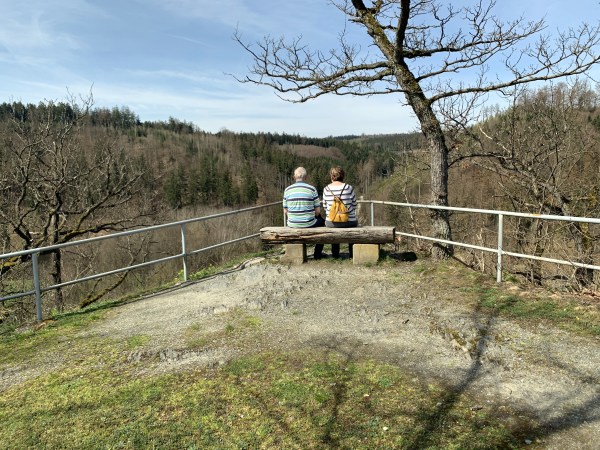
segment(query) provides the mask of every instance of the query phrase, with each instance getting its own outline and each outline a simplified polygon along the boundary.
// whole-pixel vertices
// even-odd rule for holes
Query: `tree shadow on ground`
[[[480,338],[470,353],[471,361],[458,381],[446,385],[446,389],[435,405],[418,405],[414,415],[418,417],[418,425],[408,434],[401,448],[433,448],[439,445],[440,437],[446,432],[456,408],[465,406],[458,404],[467,397],[471,398],[476,392],[475,384],[483,376],[486,351],[498,318],[498,312],[484,311],[478,306],[472,314],[472,324],[480,333]],[[495,419],[506,421],[514,443],[520,445],[537,440],[541,442],[559,432],[574,429],[586,424],[600,421],[600,391],[596,388],[596,394],[586,399],[573,398],[573,392],[562,395],[557,394],[555,401],[544,408],[534,411],[515,404],[502,413],[487,408]],[[339,425],[339,413],[347,399],[346,391],[348,379],[340,378],[331,389],[333,401],[330,406],[330,418],[322,428],[322,443],[328,448],[339,448],[339,443],[334,431]],[[365,359],[365,354],[362,343],[353,342],[329,336],[311,343],[321,350],[325,359],[330,354],[342,355],[346,365]],[[560,361],[550,358],[547,363],[571,375],[571,379],[592,387],[600,386],[600,378],[582,373],[573,367],[568,367]],[[594,448],[592,442],[573,443],[585,446],[576,448]],[[472,448],[492,448],[475,444]],[[578,406],[568,407],[575,399]],[[473,406],[474,411],[481,407]],[[414,372],[419,373],[418,367]]]
[[[415,404],[390,406],[386,409],[371,408],[371,413],[383,423],[393,423],[397,417],[410,415],[414,423],[411,428],[402,430],[402,443],[395,448],[417,449],[422,448],[438,448],[440,444],[448,440],[448,428],[456,414],[457,404],[463,400],[469,388],[478,378],[481,368],[480,358],[485,351],[485,339],[481,339],[470,367],[459,384],[448,387],[441,393],[429,394],[426,383],[420,382],[419,390],[425,395],[433,396],[436,400]],[[339,412],[345,410],[349,395],[348,386],[351,378],[347,375],[339,378],[331,388],[332,400],[329,406],[330,418],[322,428],[321,441],[326,448],[345,448],[338,438],[340,428],[344,421]],[[324,360],[331,355],[342,356],[343,364],[350,365],[365,360],[366,356],[363,343],[337,338],[332,336],[313,341],[312,345],[321,350]],[[507,448],[519,441],[522,442],[527,430],[514,427],[509,434],[498,439],[498,446],[476,443],[472,446],[459,448]],[[478,427],[474,425],[469,429],[472,433],[469,438],[478,438],[474,430]],[[492,326],[488,319],[482,326]]]

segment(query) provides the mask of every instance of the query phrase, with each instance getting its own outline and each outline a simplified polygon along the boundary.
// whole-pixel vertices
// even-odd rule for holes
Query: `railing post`
[[[39,252],[37,252],[32,254],[32,262],[33,280],[35,293],[36,305],[36,317],[38,322],[43,321],[42,303],[40,283],[39,276],[39,262],[38,260],[39,256]]]
[[[184,282],[188,282],[188,278],[187,249],[186,240],[186,224],[184,223],[185,224],[181,224],[181,244],[182,248],[183,270],[183,274]]]
[[[374,204],[372,200],[370,203],[371,225],[372,226],[374,226]]]
[[[498,238],[497,269],[497,281],[498,283],[502,282],[502,268],[503,234],[503,215],[498,213]]]

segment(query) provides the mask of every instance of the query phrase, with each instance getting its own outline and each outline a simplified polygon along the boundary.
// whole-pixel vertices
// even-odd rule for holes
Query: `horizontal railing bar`
[[[40,291],[45,292],[79,283],[89,281],[107,276],[113,275],[127,271],[157,264],[180,258],[184,256],[182,253],[174,255],[121,268],[80,278],[55,285],[44,287]],[[194,254],[224,246],[230,244],[253,238],[260,236],[260,233],[256,233],[251,235],[239,238],[190,252],[187,252],[188,256]],[[10,297],[2,298],[1,297],[0,302],[14,298],[35,294],[35,291],[30,291],[26,293],[16,294]]]
[[[600,224],[600,219],[592,218],[585,218],[574,216],[565,216],[525,213],[505,211],[481,209],[476,209],[457,207],[430,205],[394,202],[371,200],[359,200],[358,203],[372,203],[376,204],[409,207],[429,209],[434,209],[455,211],[487,214],[496,215],[500,215],[531,218],[565,221],[570,222],[579,222]]]
[[[463,247],[492,252],[497,253],[497,249],[493,249],[485,247],[464,243],[446,240],[424,236],[407,233],[400,232],[396,232],[397,235],[432,241],[444,243]]]
[[[537,260],[554,263],[573,266],[576,267],[587,268],[595,270],[600,270],[600,266],[593,265],[564,260],[555,259],[517,253],[506,251],[501,251],[502,255],[512,256],[527,259]],[[495,249],[484,247],[458,242],[447,240],[412,234],[399,232],[396,232],[396,234],[409,237],[453,245],[461,247],[471,248],[494,253],[498,253],[498,249]]]
[[[513,252],[503,251],[503,255],[512,256],[527,259],[536,260],[553,263],[573,266],[576,267],[587,268],[595,270],[600,270],[600,266],[563,260],[556,259],[537,256],[531,255],[527,255]]]
[[[117,269],[110,271],[92,275],[85,277],[81,278],[42,288],[42,292],[44,292],[59,288],[64,287],[78,283],[88,281],[106,276],[108,276],[127,271],[134,269],[145,267],[153,265],[171,260],[177,259],[182,257],[182,254],[176,254],[178,255],[173,255],[159,259],[133,265],[122,268]]]
[[[35,295],[35,290],[31,290],[29,291],[23,292],[0,298],[0,303],[10,300],[27,296],[31,295]]]
[[[225,245],[238,242],[252,238],[261,236],[260,235],[260,233],[256,233],[251,235],[225,242],[217,244],[207,247],[190,252],[188,252],[188,255],[192,255],[207,251],[221,247]]]
[[[35,253],[46,253],[53,250],[84,244],[95,242],[147,232],[154,231],[166,228],[218,218],[249,211],[261,209],[281,204],[281,202],[274,202],[268,204],[215,214],[198,218],[194,218],[170,223],[151,226],[138,229],[108,234],[103,236],[99,236],[91,238],[73,241],[65,243],[14,252],[0,255],[0,259],[5,259],[20,256],[29,255]]]

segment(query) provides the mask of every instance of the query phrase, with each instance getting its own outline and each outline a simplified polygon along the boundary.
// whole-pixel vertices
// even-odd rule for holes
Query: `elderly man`
[[[307,174],[306,168],[301,167],[297,167],[293,173],[295,183],[287,187],[284,192],[283,201],[284,216],[287,226],[291,227],[302,228],[317,227],[324,226],[324,220],[321,216],[321,204],[316,188],[306,182]],[[323,244],[315,244],[314,259],[322,259]]]

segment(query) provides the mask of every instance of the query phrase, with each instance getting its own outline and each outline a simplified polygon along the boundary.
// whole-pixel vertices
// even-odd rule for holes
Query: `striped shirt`
[[[339,197],[345,205],[349,213],[348,222],[353,222],[357,221],[356,211],[357,205],[356,195],[352,186],[348,184],[335,185],[331,184],[324,188],[323,193],[323,203],[326,213],[325,217],[328,221],[329,212],[334,200],[334,195]]]
[[[317,190],[312,186],[303,182],[297,182],[286,188],[284,192],[283,203],[283,208],[287,210],[287,226],[300,228],[311,227],[316,223],[315,213],[315,209],[320,207],[320,202]]]

